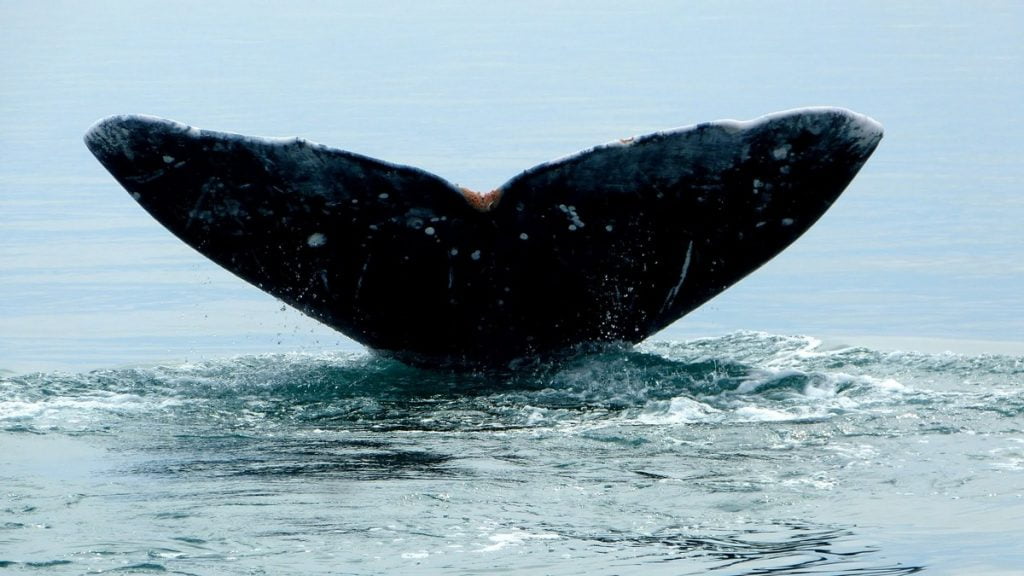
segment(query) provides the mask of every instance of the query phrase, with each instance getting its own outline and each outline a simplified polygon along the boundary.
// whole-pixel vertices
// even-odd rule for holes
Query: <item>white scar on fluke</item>
[[[693,246],[692,240],[688,245],[685,258],[680,273],[678,282],[671,289],[661,309],[662,312],[671,308],[679,292],[679,291],[686,279],[687,274],[691,261]]]

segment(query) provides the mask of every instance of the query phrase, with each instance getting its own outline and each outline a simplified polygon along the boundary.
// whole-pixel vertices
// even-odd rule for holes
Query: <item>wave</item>
[[[1010,417],[1024,413],[1019,383],[1024,375],[1024,358],[994,355],[980,356],[886,352],[862,348],[826,349],[813,337],[741,332],[721,337],[678,342],[649,342],[634,348],[602,348],[551,363],[523,365],[507,371],[448,372],[419,369],[365,353],[279,354],[238,357],[206,362],[92,371],[80,374],[42,373],[0,378],[0,426],[8,430],[87,432],[94,426],[110,427],[112,422],[149,422],[165,420],[202,425],[214,415],[234,419],[234,425],[262,423],[384,429],[459,430],[628,425],[638,426],[820,421],[847,414],[885,413],[906,405],[967,405]]]
[[[92,542],[82,549],[107,551],[131,569],[185,571],[199,541],[203,562],[302,564],[293,546],[297,538],[319,539],[352,558],[401,572],[411,560],[442,571],[453,562],[486,573],[500,553],[561,563],[568,554],[578,573],[656,565],[675,572],[749,574],[912,574],[921,570],[925,551],[962,545],[964,532],[987,544],[962,555],[1012,549],[1014,492],[1005,479],[1024,470],[1022,357],[885,352],[863,348],[829,348],[813,338],[746,332],[715,338],[593,350],[555,363],[522,365],[511,371],[453,372],[422,370],[363,353],[249,355],[206,362],[69,373],[42,373],[0,377],[0,435],[14,459],[6,477],[10,491],[25,502],[8,528],[29,541],[28,527],[63,518],[71,493],[78,510],[64,526],[78,526],[79,516],[123,519],[147,533],[166,519],[178,537],[150,542]],[[39,567],[12,556],[0,562],[17,571]],[[239,560],[238,541],[259,542]],[[904,515],[914,516],[909,547]],[[228,535],[222,540],[205,538],[214,528]]]

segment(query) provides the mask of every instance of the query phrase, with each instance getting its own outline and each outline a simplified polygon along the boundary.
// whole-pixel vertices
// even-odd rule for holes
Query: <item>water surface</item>
[[[13,377],[0,382],[0,429],[3,435],[0,561],[11,573],[162,572],[185,574],[557,573],[564,574],[1012,574],[1024,561],[1018,533],[1024,519],[1024,357],[884,353],[863,348],[827,350],[811,339],[738,332],[727,337],[608,351],[506,373],[450,374],[419,370],[360,354],[248,356],[197,364]]]

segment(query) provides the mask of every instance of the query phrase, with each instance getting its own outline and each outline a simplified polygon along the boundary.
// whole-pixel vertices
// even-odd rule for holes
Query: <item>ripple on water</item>
[[[992,502],[1013,511],[1012,475],[1021,472],[1021,359],[879,352],[861,348],[825,349],[812,338],[740,333],[721,338],[595,350],[554,363],[522,365],[511,371],[445,372],[413,368],[364,354],[293,354],[240,357],[202,363],[61,374],[8,375],[0,379],[1,480],[0,531],[18,555],[0,551],[5,570],[26,573],[55,558],[74,563],[72,570],[203,573],[207,566],[242,575],[275,565],[290,573],[342,562],[379,574],[410,568],[468,573],[530,565],[565,567],[567,573],[684,573],[897,575],[915,573],[923,563],[901,552],[900,529],[878,529],[921,515],[939,536],[951,506],[963,517],[1001,518],[997,512],[977,512]],[[46,540],[75,543],[68,553],[40,555]],[[116,545],[105,539],[112,522],[125,528]]]

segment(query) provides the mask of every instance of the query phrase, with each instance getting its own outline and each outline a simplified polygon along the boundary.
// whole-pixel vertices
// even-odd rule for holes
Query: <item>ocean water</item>
[[[156,1],[0,2],[0,574],[494,574],[1024,574],[1024,195],[1024,37],[1020,2],[673,2],[502,2]],[[833,209],[785,253],[719,297],[635,349],[600,349],[551,365],[525,363],[501,372],[454,373],[419,370],[379,358],[208,263],[150,219],[89,155],[80,138],[93,121],[114,113],[148,113],[211,129],[267,136],[294,136],[425,169],[472,189],[489,190],[532,165],[618,138],[720,118],[750,119],[769,112],[809,105],[839,105],[873,116],[887,131],[878,150]]]
[[[0,382],[0,499],[0,565],[7,574],[165,573],[182,574],[820,574],[824,575],[1019,574],[1024,561],[1019,531],[1024,522],[1024,357],[880,352],[864,348],[827,349],[811,338],[744,332],[716,338],[597,351],[554,365],[528,365],[509,372],[457,374],[418,370],[360,353],[256,355],[198,363],[9,377]]]

